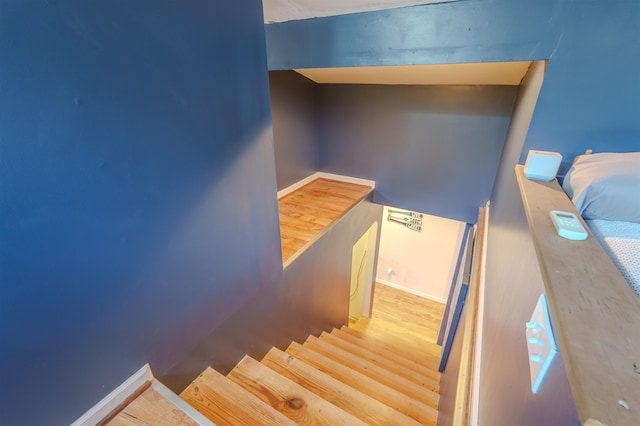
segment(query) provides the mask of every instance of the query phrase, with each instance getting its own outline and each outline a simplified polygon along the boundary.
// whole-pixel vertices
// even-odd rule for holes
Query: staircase
[[[434,332],[425,337],[424,327],[412,331],[404,320],[382,315],[383,318],[352,320],[349,325],[318,336],[309,336],[303,344],[294,342],[283,351],[273,347],[260,361],[246,356],[225,376],[211,368],[207,369],[180,394],[181,401],[173,401],[173,408],[163,415],[156,401],[155,408],[146,410],[132,409],[137,400],[112,419],[109,425],[152,424],[207,424],[207,419],[217,425],[283,425],[306,424],[355,425],[436,425],[438,414],[440,375],[437,371],[441,348],[433,342]],[[396,310],[414,310],[423,323],[432,321],[434,325],[425,327],[436,331],[439,318],[406,305],[397,305]],[[188,419],[173,420],[185,401],[194,414]],[[197,420],[200,415],[205,423]],[[148,415],[156,415],[155,420]]]

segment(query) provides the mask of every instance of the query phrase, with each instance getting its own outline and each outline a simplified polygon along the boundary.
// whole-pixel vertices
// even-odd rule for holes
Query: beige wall
[[[427,215],[423,216],[422,232],[417,232],[409,229],[397,223],[387,221],[388,207],[384,209],[376,277],[378,282],[390,285],[432,299],[445,302],[449,291],[465,227],[464,222]],[[392,268],[392,274],[388,275],[388,268]]]

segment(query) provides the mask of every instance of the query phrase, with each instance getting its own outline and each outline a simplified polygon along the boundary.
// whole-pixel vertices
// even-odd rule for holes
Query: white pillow
[[[597,219],[640,223],[640,151],[630,153],[603,153],[580,156],[571,168],[564,179],[563,188],[573,202],[579,213],[586,219]]]

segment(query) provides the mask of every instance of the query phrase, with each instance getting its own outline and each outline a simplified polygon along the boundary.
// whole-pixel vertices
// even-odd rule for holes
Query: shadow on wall
[[[154,370],[164,372],[180,359],[238,305],[281,274],[275,180],[263,23],[259,2],[212,3],[198,0],[187,5],[170,2],[67,2],[2,2],[0,17],[0,60],[3,85],[0,100],[0,180],[3,184],[0,199],[0,334],[1,348],[0,395],[3,424],[68,424],[151,359]],[[24,410],[34,400],[39,401],[39,410]]]

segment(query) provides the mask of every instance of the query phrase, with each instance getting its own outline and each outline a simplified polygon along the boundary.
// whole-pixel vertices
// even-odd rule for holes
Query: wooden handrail
[[[487,217],[489,206],[479,209],[473,253],[471,280],[469,286],[469,290],[465,304],[466,313],[465,317],[462,350],[453,417],[453,426],[467,426],[470,422],[471,402],[473,371],[473,363],[475,354],[476,326],[477,320],[479,287],[484,260],[484,243],[487,231]]]

